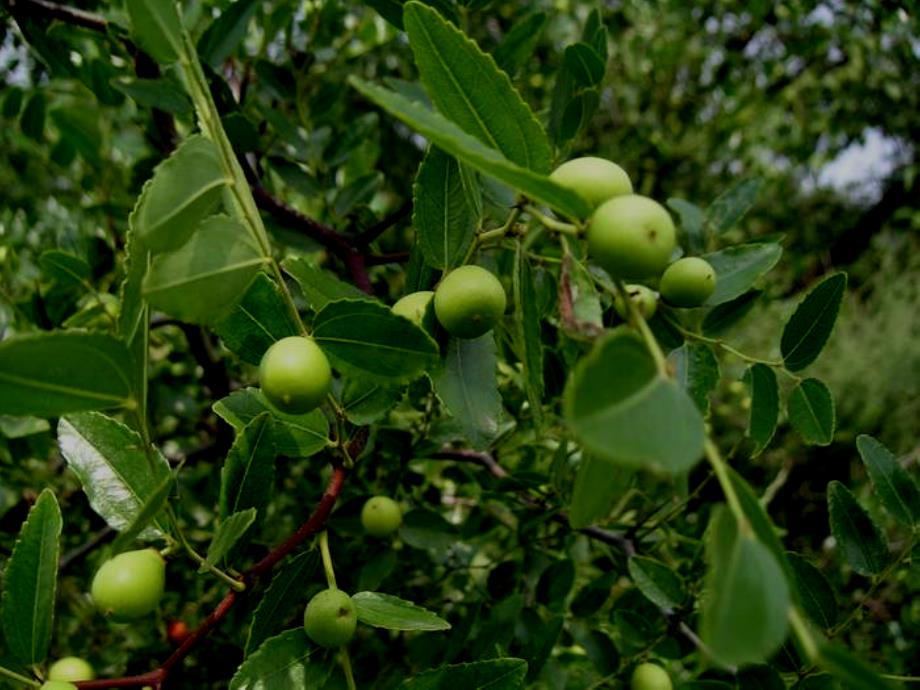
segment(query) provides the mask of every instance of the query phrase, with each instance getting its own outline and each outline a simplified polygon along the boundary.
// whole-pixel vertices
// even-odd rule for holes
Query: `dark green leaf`
[[[716,234],[721,234],[735,226],[747,212],[754,203],[761,184],[759,179],[741,179],[722,194],[705,210],[705,224]]]
[[[738,686],[746,690],[786,690],[786,685],[779,673],[771,666],[764,664],[760,664],[746,667],[740,670],[737,676]]]
[[[406,680],[399,686],[399,690],[444,690],[449,687],[457,687],[466,690],[518,690],[523,687],[528,666],[525,660],[512,658],[501,658],[492,660],[463,664],[444,666],[424,672]]]
[[[734,299],[707,310],[703,320],[702,329],[704,335],[711,337],[719,336],[723,334],[748,315],[763,294],[763,290],[751,290]]]
[[[545,12],[538,11],[528,15],[519,21],[515,21],[493,52],[493,56],[498,67],[513,77],[532,54],[549,17]]]
[[[414,509],[404,515],[400,535],[406,543],[417,548],[432,549],[438,551],[445,551],[457,543],[457,529],[438,514],[424,509]]]
[[[604,61],[591,45],[581,42],[577,42],[566,47],[563,56],[565,67],[572,75],[577,86],[581,88],[586,88],[598,85],[603,79],[606,67]]]
[[[835,624],[837,619],[838,607],[834,591],[820,570],[796,553],[788,552],[786,557],[793,573],[793,583],[799,599],[805,612],[812,621],[823,629],[828,630]]]
[[[613,588],[619,577],[618,573],[606,572],[584,586],[573,599],[571,605],[572,613],[579,618],[588,618],[599,610],[612,595]]]
[[[840,680],[848,690],[893,690],[894,686],[882,677],[873,669],[853,656],[847,651],[835,645],[827,644],[821,647],[818,657],[818,665]]]
[[[112,542],[111,549],[113,553],[118,553],[124,550],[143,534],[147,529],[158,517],[170,498],[175,485],[174,477],[170,475],[164,478],[159,485],[147,499],[130,525],[120,532],[117,538]]]
[[[551,610],[558,611],[562,610],[566,598],[574,585],[575,575],[575,569],[574,562],[570,559],[561,559],[552,563],[543,571],[537,584],[536,593],[536,600],[545,605]]]
[[[787,404],[788,416],[792,425],[808,444],[827,445],[833,441],[836,421],[834,402],[831,392],[823,382],[817,379],[812,378],[801,381],[791,392]]]
[[[232,514],[220,524],[210,543],[206,558],[206,564],[202,564],[198,572],[203,573],[208,571],[208,565],[219,565],[228,555],[234,547],[245,535],[256,519],[258,513],[254,507]]]
[[[791,371],[799,371],[813,362],[818,356],[828,340],[839,312],[847,284],[847,277],[845,273],[836,273],[829,276],[812,288],[785,325],[780,344],[782,356],[787,369]]]
[[[257,606],[253,615],[244,651],[247,657],[257,650],[268,637],[283,626],[293,607],[305,599],[306,588],[302,584],[310,581],[319,568],[320,558],[318,551],[306,551],[285,562],[274,576],[267,590]]]
[[[20,127],[24,135],[38,142],[43,141],[46,116],[46,99],[44,93],[40,91],[36,91],[30,96],[22,113],[20,119]]]
[[[45,662],[51,641],[60,548],[60,538],[63,524],[60,509],[52,490],[45,489],[29,512],[5,568],[3,580],[2,621],[6,647],[13,656],[24,664],[32,666]]]
[[[403,31],[403,6],[407,0],[364,0],[365,4],[369,5],[379,12],[381,16],[399,29]],[[424,0],[426,4],[437,9],[443,16],[452,21],[457,21],[456,7],[451,0]]]
[[[884,508],[899,522],[908,527],[915,527],[920,521],[920,490],[912,477],[898,462],[896,457],[880,442],[868,435],[859,435],[857,439],[857,448]]]
[[[309,304],[315,311],[319,311],[330,302],[345,299],[367,299],[367,295],[353,285],[343,282],[331,273],[315,265],[300,257],[294,257],[285,260],[282,265],[283,269],[298,282]]]
[[[192,111],[192,105],[181,85],[167,78],[153,79],[146,79],[124,77],[111,81],[114,87],[135,101],[139,105],[150,108],[157,108],[176,115],[183,115]]]
[[[236,0],[223,11],[217,19],[212,22],[204,32],[198,42],[197,47],[199,56],[212,67],[216,69],[230,56],[245,37],[248,25],[259,5],[255,0]]]
[[[751,403],[747,433],[754,443],[754,451],[752,455],[756,456],[768,446],[775,432],[779,413],[779,390],[775,371],[770,367],[761,363],[756,363],[747,370],[744,377],[749,389]]]
[[[709,395],[715,388],[718,383],[720,375],[719,363],[712,350],[708,345],[700,343],[687,343],[674,350],[667,357],[673,368],[674,378],[682,389],[689,395],[700,411],[705,415],[709,413]]]
[[[869,514],[859,503],[847,487],[837,481],[828,483],[827,496],[831,531],[845,560],[855,571],[864,575],[877,574],[883,570],[889,559],[888,545],[883,532]]]
[[[754,284],[778,262],[782,252],[780,245],[773,243],[753,243],[726,248],[703,256],[712,266],[716,273],[716,286],[714,291],[704,304],[711,307],[734,299],[749,291]]]
[[[71,286],[83,284],[91,278],[91,268],[85,260],[72,254],[59,250],[47,250],[40,255],[39,264],[47,275],[62,285]]]
[[[667,565],[654,559],[640,556],[632,556],[629,560],[628,565],[629,573],[636,585],[648,599],[662,609],[674,610],[680,607],[686,599],[686,593],[682,579]]]
[[[61,135],[86,161],[94,165],[99,165],[102,161],[100,150],[102,145],[102,133],[99,125],[100,117],[99,111],[82,103],[78,105],[56,108],[50,112],[50,116]]]
[[[224,464],[221,474],[220,514],[222,520],[226,520],[229,516],[249,508],[256,508],[262,519],[272,494],[275,471],[275,456],[276,452],[272,432],[272,419],[268,413],[262,413],[244,427],[238,434]]]
[[[624,478],[628,479],[631,475],[627,469],[614,467],[608,462],[584,455],[577,469],[569,511],[569,522],[573,528],[580,529],[606,517],[610,511],[621,490]]]
[[[357,610],[358,621],[374,627],[405,631],[436,631],[450,629],[450,624],[432,612],[413,603],[394,596],[375,592],[365,591],[352,595],[352,600]]]
[[[538,422],[542,419],[542,411],[544,400],[544,375],[543,368],[544,356],[541,329],[541,316],[539,311],[534,272],[522,246],[519,244],[515,257],[515,268],[513,280],[514,317],[515,321],[515,337],[524,375],[524,384],[532,414]]]
[[[322,655],[322,650],[311,643],[302,627],[298,627],[267,640],[243,662],[230,682],[228,690],[289,690],[304,688],[323,688],[333,670],[333,662]]]
[[[703,210],[694,204],[679,198],[669,198],[666,203],[680,218],[680,227],[687,240],[687,247],[691,255],[701,255],[707,248],[707,235],[704,228],[704,219]]]
[[[369,424],[385,416],[396,404],[405,392],[403,387],[395,386],[387,386],[372,382],[359,379],[347,379],[341,394],[341,404],[346,415],[351,422],[357,424]]]
[[[175,62],[183,52],[182,47],[182,27],[175,3],[158,0],[127,0],[126,5],[131,22],[134,37],[141,47],[157,61],[164,64]]]

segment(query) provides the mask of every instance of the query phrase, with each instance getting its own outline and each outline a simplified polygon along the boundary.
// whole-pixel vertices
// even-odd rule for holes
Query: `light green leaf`
[[[880,499],[886,510],[899,522],[908,527],[914,527],[920,523],[920,490],[912,476],[899,464],[896,456],[872,436],[860,435],[857,439],[857,448]]]
[[[257,511],[254,507],[234,513],[222,521],[213,537],[208,550],[205,563],[199,569],[198,573],[204,573],[208,571],[208,565],[218,565],[227,557],[231,550],[242,538],[256,520]]]
[[[175,3],[168,0],[126,0],[126,6],[131,22],[133,35],[142,48],[161,64],[174,63],[182,53],[182,27]]]
[[[230,682],[229,690],[289,690],[324,687],[334,667],[332,660],[324,657],[321,649],[311,643],[302,627],[298,627],[266,640],[259,648],[244,661]]]
[[[2,613],[3,631],[7,649],[16,659],[29,666],[41,664],[46,660],[51,641],[60,549],[60,539],[63,522],[56,498],[50,489],[45,489],[29,512],[5,568],[3,580]]]
[[[443,690],[449,687],[463,688],[465,690],[518,690],[524,686],[528,666],[525,660],[508,657],[465,664],[449,665],[426,671],[406,680],[399,686],[399,690]]]
[[[716,286],[714,291],[704,304],[710,307],[735,299],[745,293],[765,274],[776,265],[782,253],[781,245],[773,243],[754,243],[730,247],[703,256],[712,266],[716,273]]]
[[[847,487],[838,481],[830,481],[827,490],[827,498],[831,531],[845,560],[855,571],[864,575],[879,574],[889,562],[889,549],[884,533],[865,508],[862,507]]]
[[[807,443],[817,445],[829,445],[833,440],[836,422],[834,402],[831,392],[823,382],[814,378],[802,380],[791,392],[787,404],[788,417],[792,425]]]
[[[838,606],[833,589],[821,571],[801,556],[792,552],[787,552],[786,557],[793,574],[793,581],[797,596],[807,616],[817,625],[826,630],[830,629],[836,622],[838,614]]]
[[[539,172],[549,172],[551,149],[545,133],[532,112],[512,85],[508,75],[499,70],[493,59],[479,49],[477,45],[434,10],[419,2],[410,2],[405,5],[403,20],[422,82],[438,110],[484,144],[502,153],[504,157],[522,167]]]
[[[358,621],[374,627],[405,631],[434,631],[450,629],[450,624],[432,612],[411,602],[387,594],[365,591],[352,595],[352,600],[357,610]]]
[[[592,352],[577,364],[566,386],[563,403],[565,415],[570,431],[586,450],[599,458],[618,464],[675,473],[691,468],[702,456],[704,436],[703,421],[699,411],[687,394],[660,373],[642,341],[634,334],[624,328],[615,330],[598,342]]]
[[[845,273],[836,273],[829,276],[812,288],[785,325],[780,343],[782,356],[786,367],[789,371],[800,371],[813,362],[818,356],[829,338],[837,318],[847,285],[847,277]]]

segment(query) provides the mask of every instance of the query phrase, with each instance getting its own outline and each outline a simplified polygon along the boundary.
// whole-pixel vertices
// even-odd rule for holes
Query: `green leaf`
[[[747,690],[786,690],[786,685],[782,678],[776,669],[766,664],[758,664],[756,665],[748,666],[740,670],[737,675],[738,687]]]
[[[702,256],[712,265],[716,273],[716,286],[714,291],[704,304],[710,307],[735,299],[745,293],[778,262],[782,252],[781,246],[774,243],[753,243],[731,247]]]
[[[349,421],[355,424],[364,425],[372,423],[383,417],[399,402],[405,391],[401,386],[385,386],[374,382],[351,378],[345,381],[342,391],[340,403]]]
[[[709,396],[719,382],[720,374],[719,364],[712,350],[708,345],[700,343],[687,343],[674,350],[667,357],[674,370],[674,377],[678,384],[691,398],[703,415],[708,414],[710,405]]]
[[[419,168],[413,191],[413,225],[416,230],[418,243],[427,264],[435,268],[446,269],[462,264],[479,223],[476,199],[481,194],[475,180],[456,159],[435,148],[430,148]]]
[[[569,524],[577,530],[606,517],[612,509],[619,492],[624,476],[630,477],[629,471],[614,467],[608,462],[584,455],[578,467],[569,508]]]
[[[497,381],[497,353],[494,336],[491,332],[475,339],[450,339],[443,367],[433,378],[435,391],[462,429],[471,447],[482,450],[497,436],[502,410],[502,404]]]
[[[150,108],[156,108],[177,115],[183,115],[191,112],[193,107],[186,93],[178,83],[168,78],[152,79],[144,79],[128,77],[122,77],[111,81],[112,86],[132,99],[139,105]]]
[[[102,161],[100,151],[102,144],[102,133],[99,125],[100,115],[97,108],[83,103],[53,109],[50,113],[51,118],[61,135],[61,139],[66,141],[88,162],[93,165],[99,165]]]
[[[73,286],[83,284],[91,278],[91,268],[85,260],[67,252],[52,249],[43,252],[39,258],[39,265],[46,274],[63,286]]]
[[[110,336],[98,333],[67,331],[12,337],[0,343],[0,414],[52,417],[74,411],[111,408],[122,406],[130,407],[135,404],[131,381],[132,364],[130,355],[122,342]]]
[[[467,690],[518,690],[523,687],[528,667],[526,661],[510,657],[464,664],[449,665],[426,671],[406,680],[399,686],[399,690],[442,690],[448,687],[458,687]]]
[[[920,524],[920,490],[913,478],[898,462],[894,454],[873,437],[866,435],[859,435],[856,440],[859,453],[866,467],[880,500],[887,511],[899,522],[908,527],[914,527]]]
[[[368,299],[367,295],[355,286],[342,281],[329,272],[308,262],[304,257],[293,257],[285,260],[282,264],[283,269],[298,282],[309,304],[315,311],[319,311],[330,302],[346,299]]]
[[[313,324],[313,337],[330,359],[335,367],[343,372],[385,382],[398,382],[412,379],[434,364],[438,355],[437,346],[430,336],[407,319],[393,314],[388,307],[371,300],[342,300],[329,303],[318,312]]]
[[[222,168],[216,146],[202,135],[191,135],[168,158],[157,166],[152,177],[145,185],[129,221],[144,243],[153,252],[172,251],[186,243],[201,223],[216,207],[229,180]]]
[[[499,152],[487,146],[438,113],[401,95],[351,76],[348,82],[365,96],[413,128],[445,152],[468,164],[481,172],[570,217],[577,218],[587,218],[591,211],[590,206],[576,193],[552,181],[546,176],[515,164]]]
[[[126,6],[132,25],[132,33],[142,49],[152,56],[158,62],[164,64],[175,62],[182,53],[182,25],[174,2],[160,0],[126,0]]]
[[[628,563],[628,569],[631,577],[641,592],[651,601],[660,608],[668,610],[675,610],[682,606],[687,596],[682,579],[667,565],[654,559],[640,556],[632,556]]]
[[[834,402],[831,392],[823,382],[813,377],[802,381],[791,391],[787,405],[788,416],[792,425],[807,443],[815,445],[829,445],[833,440],[836,422]]]
[[[893,690],[894,686],[881,676],[873,669],[861,661],[852,656],[848,651],[836,645],[826,644],[820,648],[817,661],[818,665],[844,683],[847,690]]]
[[[548,15],[544,12],[539,11],[529,14],[520,20],[514,22],[493,52],[494,59],[498,67],[512,77],[523,66],[534,51],[548,20]]]
[[[525,389],[532,414],[539,423],[542,418],[542,412],[544,397],[544,374],[543,367],[544,357],[541,327],[541,318],[536,290],[535,278],[532,267],[521,244],[516,249],[513,283],[515,337],[523,369]]]
[[[433,550],[443,552],[457,544],[458,537],[456,528],[437,513],[423,509],[414,509],[404,515],[400,533],[401,538],[409,545],[417,548]]]
[[[794,587],[797,593],[797,597],[809,619],[824,630],[828,630],[836,624],[838,613],[838,606],[833,589],[821,571],[801,556],[792,552],[787,552],[786,557],[792,571]]]
[[[0,434],[9,439],[18,439],[42,433],[50,430],[50,424],[46,419],[24,416],[10,416],[0,415]]]
[[[123,551],[144,533],[159,515],[169,500],[175,485],[174,477],[171,475],[164,478],[159,485],[146,500],[134,519],[125,529],[121,531],[111,545],[111,552],[116,553]]]
[[[295,458],[310,457],[330,445],[328,420],[319,409],[302,415],[287,414],[279,411],[270,406],[258,388],[243,388],[216,402],[213,406],[214,412],[232,426],[239,432],[261,414],[268,412],[275,420],[270,430],[278,455]]]
[[[889,551],[884,533],[866,510],[859,503],[847,487],[838,481],[831,481],[828,485],[827,493],[830,527],[832,533],[845,560],[855,571],[864,575],[879,574],[889,562]]]
[[[499,151],[509,160],[524,168],[539,172],[549,172],[552,153],[546,134],[534,115],[513,86],[508,75],[501,71],[490,56],[482,52],[476,44],[434,10],[418,2],[408,2],[404,9],[403,19],[422,82],[438,110],[484,144]]]
[[[845,273],[836,273],[829,276],[812,288],[797,308],[784,327],[780,347],[785,366],[790,371],[798,371],[805,368],[816,359],[828,340],[838,315],[847,284],[847,277]]]
[[[60,549],[60,539],[63,522],[56,498],[50,489],[45,489],[29,512],[5,568],[3,580],[2,613],[3,630],[7,649],[18,661],[30,666],[42,664],[46,659],[51,641]]]
[[[606,67],[605,62],[593,47],[583,42],[577,42],[566,47],[563,56],[565,66],[571,73],[577,86],[583,88],[595,86],[602,82]]]
[[[379,12],[381,16],[400,30],[404,29],[403,20],[403,6],[407,0],[364,0],[365,4],[369,5]],[[429,5],[437,9],[443,16],[452,21],[456,21],[457,17],[456,8],[452,0],[425,0],[425,4]]]
[[[762,182],[758,178],[740,180],[722,194],[706,209],[704,221],[714,234],[721,234],[734,227],[753,205]]]
[[[563,404],[565,415],[570,431],[586,450],[600,458],[618,464],[675,473],[691,468],[702,457],[704,436],[703,420],[692,400],[674,383],[660,373],[644,344],[635,334],[625,329],[617,329],[599,341],[591,352],[576,365],[565,389]]]
[[[703,334],[710,337],[717,337],[722,335],[748,315],[763,294],[763,290],[751,290],[738,297],[706,310],[702,326]]]
[[[40,143],[43,140],[46,117],[46,99],[44,93],[40,91],[35,91],[29,98],[23,111],[20,118],[20,127],[24,135]]]
[[[434,631],[450,629],[450,624],[432,612],[411,602],[387,594],[365,591],[352,595],[352,601],[356,607],[358,620],[366,625],[393,630],[408,631]]]
[[[298,627],[266,640],[260,647],[243,662],[230,682],[229,690],[288,690],[303,688],[323,688],[334,667],[332,662],[326,659],[322,653],[322,649],[311,643],[302,627]]]
[[[226,216],[213,216],[200,224],[191,239],[175,252],[160,254],[155,257],[144,281],[144,293],[152,306],[185,321],[204,324],[214,323],[226,317],[246,291],[258,272],[267,260],[239,222]]]
[[[204,573],[208,571],[208,565],[218,565],[226,558],[233,548],[244,536],[255,521],[257,516],[257,511],[254,507],[234,513],[222,521],[213,537],[208,550],[205,563],[199,569],[198,573]]]
[[[214,330],[221,338],[228,349],[238,355],[243,361],[253,364],[259,364],[264,353],[274,342],[288,336],[298,335],[300,331],[280,290],[273,280],[263,272],[259,272],[240,301],[227,316],[214,326]]]
[[[62,456],[79,479],[91,506],[110,526],[119,532],[130,528],[138,519],[149,500],[158,493],[163,482],[171,477],[168,461],[153,447],[146,454],[142,439],[138,434],[116,420],[96,412],[83,412],[62,417],[58,425],[58,442]],[[169,530],[166,521],[161,518],[155,520],[137,536],[148,541],[157,538]]]
[[[292,607],[305,601],[306,588],[302,584],[310,581],[319,568],[320,558],[318,551],[306,551],[285,562],[274,576],[253,614],[244,652],[247,657],[257,650],[266,639],[275,631],[281,628],[290,614]]]
[[[216,69],[230,56],[245,37],[248,25],[260,4],[254,0],[237,0],[219,14],[221,15],[209,25],[200,38],[197,45],[198,54],[207,64]]]
[[[679,198],[669,198],[666,203],[669,208],[679,215],[680,221],[680,227],[687,240],[687,246],[690,254],[695,255],[701,254],[706,251],[708,238],[704,228],[704,217],[703,210],[694,204]]]
[[[575,579],[575,565],[571,559],[565,558],[553,562],[543,570],[537,583],[535,596],[537,601],[554,611],[562,610],[566,598],[573,588]]]
[[[253,507],[260,513],[259,518],[263,519],[273,491],[276,452],[271,428],[273,423],[269,413],[262,413],[250,422],[239,432],[227,457],[221,472],[220,515],[223,521],[233,514]]]
[[[150,257],[149,252],[143,245],[133,228],[129,228],[126,239],[124,277],[120,287],[120,306],[117,323],[117,332],[127,345],[133,359],[130,374],[138,405],[137,419],[146,419],[148,394],[149,320],[149,307],[142,294],[142,284],[148,268]]]
[[[779,410],[779,392],[776,374],[772,368],[762,363],[755,363],[745,373],[744,379],[749,388],[751,403],[747,433],[754,443],[754,451],[751,457],[756,457],[768,446],[774,435],[778,420]]]

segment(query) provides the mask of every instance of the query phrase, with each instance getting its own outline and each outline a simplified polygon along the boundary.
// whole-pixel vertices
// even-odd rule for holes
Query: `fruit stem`
[[[353,675],[350,658],[347,647],[343,646],[340,649],[340,659],[342,667],[346,680],[347,686],[349,690],[356,690],[357,688]]]
[[[764,364],[771,367],[778,368],[782,368],[785,364],[780,360],[768,360],[749,355],[737,349],[720,339],[708,337],[684,328],[680,323],[669,316],[665,316],[669,323],[686,338],[705,343],[718,347],[744,361]]]
[[[628,321],[637,328],[654,360],[659,373],[665,378],[670,378],[670,372],[665,355],[658,342],[638,308],[630,296],[622,280],[614,277],[614,284],[620,298],[627,309]]]
[[[237,592],[245,591],[246,587],[245,583],[232,577],[217,567],[199,554],[195,550],[188,542],[182,532],[177,519],[173,511],[169,508],[168,513],[170,521],[173,525],[181,545],[191,558],[196,562],[205,570],[209,572],[226,584],[232,589]]]
[[[578,225],[557,220],[544,214],[538,209],[532,205],[528,204],[524,208],[533,218],[549,229],[565,234],[575,236],[581,234],[582,228]]]
[[[324,570],[328,585],[330,589],[337,589],[335,574],[328,542],[328,532],[324,529],[319,536],[319,543]]]
[[[19,674],[0,665],[0,676],[5,677],[32,687],[39,687],[40,683],[35,680]]]
[[[735,517],[740,532],[746,536],[753,536],[750,524],[744,512],[737,494],[731,481],[726,464],[714,442],[707,436],[704,443],[705,454],[717,477],[730,509]]]

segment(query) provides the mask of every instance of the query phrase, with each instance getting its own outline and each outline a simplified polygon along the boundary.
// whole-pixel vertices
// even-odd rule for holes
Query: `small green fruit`
[[[550,179],[578,193],[595,208],[605,201],[617,196],[632,194],[633,190],[629,175],[618,165],[608,160],[596,157],[581,157],[563,163],[551,173]]]
[[[684,257],[669,265],[662,275],[659,288],[663,298],[669,303],[679,307],[691,308],[701,306],[714,291],[716,283],[716,275],[714,269],[706,260],[696,257]]]
[[[92,583],[91,594],[98,608],[108,617],[120,622],[126,622],[146,615],[156,609],[164,592],[165,584],[165,562],[155,549],[145,549],[121,553],[104,563],[97,572]]]
[[[433,320],[431,306],[434,295],[434,291],[418,291],[406,295],[401,298],[393,305],[391,309],[393,313],[404,317],[408,319],[424,330],[428,331],[432,330]]]
[[[617,196],[601,204],[592,216],[587,232],[588,251],[595,262],[617,278],[636,280],[658,275],[666,266],[676,245],[676,233],[672,218],[665,208],[652,199],[638,195]]]
[[[76,682],[80,681],[93,680],[95,676],[94,670],[90,664],[81,658],[71,656],[62,658],[52,664],[49,669],[48,675],[48,679],[54,681],[67,681]]]
[[[367,533],[376,537],[385,537],[397,531],[402,521],[402,512],[397,502],[386,496],[374,496],[365,503],[361,512],[361,522]]]
[[[645,320],[650,319],[655,313],[657,309],[657,297],[655,292],[646,286],[634,284],[627,284],[625,287],[631,301],[638,308],[640,313]],[[628,311],[624,302],[618,293],[614,300],[614,307],[618,315],[624,319],[628,319]]]
[[[78,690],[77,686],[70,682],[54,680],[49,680],[41,685],[40,690]]]
[[[470,339],[479,337],[491,330],[500,319],[505,310],[507,298],[500,281],[489,270],[473,265],[466,265],[453,270],[445,276],[435,292],[434,301],[435,312],[438,320],[448,333],[456,337]]]
[[[322,591],[315,595],[308,603],[304,615],[304,627],[307,634],[314,642],[323,647],[337,647],[347,644],[354,635],[357,623],[357,615],[355,607],[349,595],[342,590],[330,588]]]
[[[652,663],[643,663],[636,667],[631,677],[631,690],[673,690],[673,686],[670,678],[666,671],[661,667]]]
[[[330,392],[332,381],[332,372],[326,356],[312,338],[297,336],[290,336],[277,341],[264,353],[260,366],[260,384],[262,392],[268,401],[279,410],[291,414],[304,414],[318,407]]]

